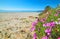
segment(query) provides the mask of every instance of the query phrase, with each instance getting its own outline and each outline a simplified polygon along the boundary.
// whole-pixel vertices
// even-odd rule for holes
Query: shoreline
[[[16,16],[15,15],[24,17],[31,16],[38,16],[39,13],[35,12],[29,12],[25,13],[27,12],[24,12],[20,13],[22,12],[16,13],[18,12],[12,13],[8,12],[10,13],[0,13],[0,16],[4,16],[4,15],[8,16],[12,15]]]

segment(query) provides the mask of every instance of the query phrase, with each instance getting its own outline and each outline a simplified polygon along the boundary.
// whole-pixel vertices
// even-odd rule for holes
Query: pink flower
[[[32,26],[36,26],[37,23],[36,22],[32,22]]]
[[[42,22],[43,22],[47,19],[44,18],[39,20],[41,21]]]
[[[32,26],[36,26],[37,22],[38,24],[38,19],[35,20],[37,21],[32,22]]]
[[[43,26],[47,26],[47,24],[43,24]]]
[[[33,27],[32,26],[31,31],[34,31],[35,29],[35,27]]]
[[[46,36],[42,37],[42,39],[49,39],[47,38],[49,37]]]
[[[48,23],[42,25],[44,26],[55,26],[56,23],[55,22],[52,22]]]
[[[43,24],[43,26],[50,26],[50,23],[45,23],[47,24]]]
[[[48,27],[45,31],[46,33],[50,33],[51,31],[50,27],[49,29]]]
[[[37,37],[36,33],[34,33],[33,38],[33,39],[37,39]]]
[[[38,23],[39,19],[38,18],[34,21],[37,23]]]
[[[58,16],[58,14],[54,14],[54,16]]]
[[[36,33],[34,33],[33,37],[37,37]]]
[[[33,37],[33,39],[38,39],[34,37]]]
[[[51,33],[49,33],[51,32],[47,33],[48,37]]]
[[[56,38],[59,39],[60,39],[60,37]]]
[[[50,26],[55,26],[56,23],[54,22],[50,22]]]

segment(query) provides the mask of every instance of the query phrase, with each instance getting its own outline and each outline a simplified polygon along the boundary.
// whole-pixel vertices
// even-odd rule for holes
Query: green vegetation
[[[32,24],[34,25],[36,29],[33,31],[35,31],[37,35],[37,39],[49,39],[47,38],[52,39],[60,39],[60,6],[55,7],[57,8],[52,8],[49,6],[47,6],[43,12],[39,14],[39,18],[37,19],[39,19],[37,24],[35,23],[37,25]],[[51,29],[50,30],[50,28],[51,28]],[[35,37],[36,39],[36,36]],[[44,36],[45,36],[45,37],[44,38]]]

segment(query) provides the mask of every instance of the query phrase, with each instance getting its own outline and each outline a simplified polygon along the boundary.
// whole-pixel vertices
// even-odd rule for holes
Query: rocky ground
[[[24,17],[20,18],[22,17],[18,15],[1,15],[0,13],[0,39],[32,39],[32,34],[30,30],[31,26],[31,24],[35,19],[36,18],[32,16]]]

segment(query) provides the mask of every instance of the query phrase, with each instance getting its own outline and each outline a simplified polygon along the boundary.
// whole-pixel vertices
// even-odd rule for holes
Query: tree
[[[60,4],[58,4],[56,8],[56,10],[60,10]]]
[[[45,13],[50,10],[51,10],[51,7],[50,6],[46,6],[46,7],[44,11]]]

